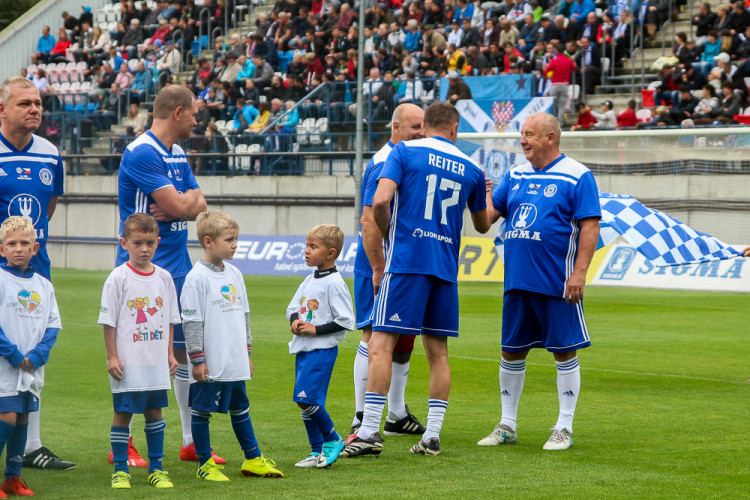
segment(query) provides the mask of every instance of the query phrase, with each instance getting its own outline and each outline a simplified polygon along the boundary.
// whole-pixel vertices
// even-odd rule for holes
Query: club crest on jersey
[[[36,225],[39,219],[41,212],[41,206],[37,198],[29,194],[23,193],[12,198],[8,206],[8,216],[20,216],[32,223],[32,225]]]
[[[236,304],[236,290],[233,284],[228,284],[230,285],[225,285],[221,287],[221,295],[228,301],[232,304]]]
[[[18,301],[28,312],[32,312],[39,306],[41,298],[38,292],[34,291],[25,290],[21,290],[18,294]]]
[[[549,184],[544,190],[543,193],[545,197],[551,197],[555,195],[557,191],[557,186],[553,184]]]
[[[51,171],[47,168],[42,168],[39,173],[39,176],[42,183],[46,185],[51,185],[53,180],[53,176]]]

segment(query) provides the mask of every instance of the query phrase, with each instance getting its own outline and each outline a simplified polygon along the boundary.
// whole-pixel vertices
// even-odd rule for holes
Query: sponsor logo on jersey
[[[535,183],[530,183],[529,185],[529,189],[527,190],[527,194],[538,194],[538,190],[541,188],[541,184]]]
[[[401,320],[398,314],[396,313],[389,318],[389,321],[397,322],[401,322]]]
[[[21,193],[12,198],[8,206],[8,216],[20,216],[28,220],[34,225],[38,222],[41,212],[41,205],[36,197],[26,193]]]
[[[537,215],[537,210],[534,204],[528,203],[522,203],[516,210],[512,218],[512,227],[515,229],[526,229],[532,226],[536,219]]]
[[[227,285],[223,285],[221,288],[221,295],[228,301],[232,304],[235,304],[237,299],[235,286],[232,284]]]
[[[547,197],[551,197],[555,195],[557,191],[557,186],[553,184],[546,186],[543,192],[544,196]]]
[[[182,309],[182,314],[187,317],[196,316],[197,314],[197,310],[195,309]]]
[[[53,180],[53,176],[51,171],[47,168],[42,168],[39,173],[39,176],[42,183],[46,185],[51,185]]]
[[[439,241],[448,243],[453,245],[453,239],[450,237],[438,234],[431,231],[426,231],[420,228],[416,228],[413,232],[412,236],[418,238],[430,238],[435,239]]]

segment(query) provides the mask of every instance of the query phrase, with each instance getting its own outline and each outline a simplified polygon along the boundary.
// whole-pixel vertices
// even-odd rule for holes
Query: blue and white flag
[[[631,196],[599,192],[602,215],[597,250],[612,243],[618,236],[622,236],[628,243],[648,259],[655,267],[660,267],[699,263],[738,257],[741,253],[713,236],[695,230],[659,210],[648,208]],[[504,259],[504,245],[505,221],[502,221],[495,239],[496,250],[500,258]]]
[[[738,257],[741,253],[713,236],[697,231],[664,213],[647,207],[631,196],[600,192],[600,201],[602,212],[599,248],[610,243],[620,235],[657,267],[691,264]]]

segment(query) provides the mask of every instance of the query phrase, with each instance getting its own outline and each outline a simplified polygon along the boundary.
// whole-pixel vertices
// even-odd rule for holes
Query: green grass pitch
[[[750,497],[748,415],[750,366],[747,295],[739,294],[588,288],[585,311],[594,346],[581,352],[582,390],[575,422],[574,447],[561,453],[541,450],[558,415],[553,356],[538,349],[530,355],[519,415],[519,444],[484,449],[475,444],[497,424],[500,414],[498,379],[501,305],[501,284],[462,283],[460,287],[461,337],[450,342],[453,385],[438,458],[410,455],[414,437],[388,437],[381,458],[342,459],[327,470],[297,469],[292,465],[310,452],[299,411],[291,400],[294,372],[287,345],[291,335],[283,312],[301,279],[290,277],[247,277],[254,342],[255,379],[248,384],[253,422],[262,451],[285,472],[285,479],[245,478],[239,474],[242,456],[225,414],[212,417],[212,442],[217,453],[228,459],[229,483],[213,484],[195,479],[196,465],[178,461],[181,431],[174,395],[165,414],[167,425],[164,463],[175,483],[175,490],[158,491],[147,485],[145,469],[131,469],[133,490],[113,492],[109,487],[111,468],[107,461],[112,410],[101,327],[96,325],[101,287],[108,273],[56,270],[53,275],[64,326],[47,367],[42,410],[42,442],[64,458],[77,462],[77,469],[63,472],[24,469],[24,476],[38,497],[47,498],[469,498],[746,498]],[[347,434],[353,412],[352,362],[360,335],[353,331],[341,345],[326,405],[341,435]],[[429,373],[419,341],[412,362],[406,402],[424,423]],[[134,444],[146,455],[142,416],[134,417]]]

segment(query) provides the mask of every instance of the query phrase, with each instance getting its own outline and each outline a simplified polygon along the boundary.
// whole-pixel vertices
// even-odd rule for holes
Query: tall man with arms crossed
[[[426,430],[419,442],[410,449],[413,453],[435,455],[440,453],[439,436],[448,402],[451,380],[446,338],[458,336],[458,297],[456,279],[464,208],[468,205],[474,227],[483,234],[489,230],[490,223],[486,209],[486,180],[480,167],[454,146],[460,115],[449,103],[436,103],[427,108],[424,119],[426,139],[402,142],[394,147],[383,168],[372,204],[373,214],[386,242],[385,271],[375,307],[369,350],[370,356],[363,422],[358,432],[347,439],[348,455],[381,454],[383,443],[378,431],[390,382],[392,353],[400,334],[421,335],[430,367],[429,409]]]
[[[528,116],[522,127],[520,142],[528,162],[509,171],[488,200],[488,211],[492,221],[501,216],[507,218],[507,230],[505,234],[505,267],[502,334],[502,357],[499,376],[501,389],[502,418],[491,434],[477,442],[484,447],[517,442],[516,416],[525,376],[525,362],[529,349],[543,347],[552,352],[557,366],[557,383],[560,408],[558,419],[551,437],[544,446],[544,450],[563,450],[572,446],[572,424],[580,387],[580,370],[576,350],[591,346],[584,318],[582,301],[587,271],[597,244],[601,214],[598,192],[593,174],[582,164],[560,153],[560,124],[551,114],[537,113]]]
[[[363,330],[362,339],[357,350],[354,363],[355,415],[352,425],[351,434],[356,433],[360,426],[363,415],[368,368],[368,345],[372,332],[372,310],[375,296],[382,280],[385,262],[383,250],[383,238],[373,216],[372,199],[378,184],[378,178],[386,159],[395,145],[402,141],[424,138],[424,111],[414,104],[401,104],[393,112],[391,138],[373,157],[368,164],[363,175],[361,190],[362,207],[360,232],[354,271],[354,281],[357,328]],[[393,354],[392,371],[393,375],[388,393],[388,413],[384,431],[385,435],[422,434],[425,428],[409,411],[405,403],[405,392],[415,335],[401,335],[395,346]]]
[[[41,124],[42,102],[39,92],[30,80],[20,76],[7,79],[0,86],[0,203],[0,223],[10,216],[21,216],[31,221],[36,231],[36,239],[39,243],[39,252],[30,260],[34,270],[49,280],[50,276],[50,262],[46,248],[49,221],[55,210],[58,196],[63,194],[64,174],[63,162],[58,149],[50,142],[33,134]],[[64,470],[74,468],[76,464],[61,459],[41,444],[39,412],[30,412],[27,439],[23,467]],[[0,257],[0,262],[5,262],[4,258]]]
[[[197,107],[194,96],[188,89],[177,86],[168,86],[160,90],[154,101],[152,127],[128,145],[121,161],[118,183],[120,222],[120,236],[126,218],[134,212],[150,213],[158,220],[161,241],[151,262],[165,269],[172,275],[179,298],[185,277],[192,267],[187,248],[188,229],[187,221],[196,219],[197,215],[206,210],[207,204],[200,188],[192,172],[184,151],[176,141],[189,138],[192,128],[196,126]],[[180,459],[197,461],[192,438],[190,409],[188,405],[189,383],[185,341],[181,325],[174,325],[174,354],[179,364],[174,383],[176,397],[182,422],[183,440]],[[120,265],[128,260],[128,253],[118,246],[116,264]]]

